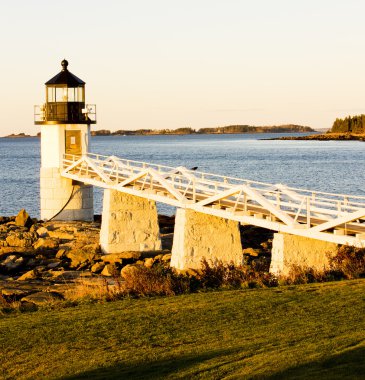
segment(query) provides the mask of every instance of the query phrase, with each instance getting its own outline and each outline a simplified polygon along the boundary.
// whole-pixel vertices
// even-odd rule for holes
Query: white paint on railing
[[[89,153],[83,156],[64,155],[62,176],[100,187],[112,189],[162,202],[177,207],[193,209],[197,211],[267,228],[342,244],[365,245],[365,241],[360,240],[361,233],[365,234],[365,197],[345,194],[338,194],[295,188],[280,184],[272,184],[203,172],[193,171],[183,167],[173,167],[119,158],[115,156],[105,156]],[[333,229],[342,225],[346,223],[346,235],[342,236],[333,234]],[[266,218],[256,218],[258,214],[266,215]],[[275,221],[270,220],[275,217]]]

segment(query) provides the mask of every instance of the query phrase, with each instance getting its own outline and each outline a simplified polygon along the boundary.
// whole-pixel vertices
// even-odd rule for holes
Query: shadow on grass
[[[122,363],[109,367],[101,368],[89,371],[72,376],[62,377],[63,380],[90,379],[162,379],[169,375],[178,374],[179,371],[183,371],[191,367],[195,366],[198,371],[198,365],[208,360],[215,359],[240,352],[241,348],[234,348],[232,349],[228,349],[216,350],[203,353],[191,354],[172,358],[164,360],[138,362],[132,363]],[[216,366],[219,367],[221,363],[217,362]],[[209,369],[214,369],[214,365]]]
[[[63,378],[68,380],[85,379],[162,379],[168,376],[186,378],[187,375],[189,378],[200,375],[203,378],[212,378],[211,370],[216,374],[222,364],[229,366],[230,359],[229,355],[242,352],[240,348],[216,350],[194,355],[192,354],[164,360],[154,361],[136,362],[132,364],[119,363],[111,367],[102,368]],[[342,379],[357,379],[364,378],[365,368],[365,347],[360,347],[349,350],[322,361],[318,361],[295,367],[290,368],[272,375],[269,374],[256,377],[254,373],[240,377],[239,372],[235,373],[234,368],[230,374],[238,378],[283,379],[329,379],[333,380]],[[212,365],[199,369],[199,365],[211,359],[216,359]],[[184,373],[184,371],[194,366],[190,373]],[[224,356],[228,356],[227,358],[223,359]],[[233,360],[233,368],[235,360]]]
[[[365,347],[359,347],[357,348],[351,349],[322,361],[317,361],[295,367],[289,368],[286,370],[270,376],[266,376],[265,379],[275,380],[276,379],[325,379],[335,380],[352,379],[365,379]]]

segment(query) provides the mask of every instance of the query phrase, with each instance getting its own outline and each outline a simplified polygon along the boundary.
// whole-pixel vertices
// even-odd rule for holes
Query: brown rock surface
[[[29,295],[22,298],[21,301],[24,302],[32,303],[38,306],[40,306],[62,300],[63,296],[60,294],[56,292],[38,292]]]
[[[25,210],[26,209],[21,209],[15,219],[15,224],[18,226],[27,227],[29,228],[33,223],[33,222],[29,215]]]

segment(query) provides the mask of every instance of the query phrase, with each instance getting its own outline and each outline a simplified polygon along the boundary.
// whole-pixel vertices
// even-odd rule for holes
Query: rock
[[[56,255],[56,258],[59,259],[65,258],[66,256],[65,254],[67,250],[65,249],[59,249]]]
[[[48,231],[49,236],[57,239],[64,240],[73,240],[75,236],[67,232],[61,231]]]
[[[25,210],[26,209],[21,209],[15,219],[15,224],[18,226],[30,228],[33,223],[33,222],[29,215]]]
[[[47,264],[47,268],[49,269],[53,269],[56,268],[61,265],[61,261],[60,261],[56,260],[58,261],[53,261]]]
[[[121,269],[121,277],[125,279],[129,274],[130,276],[133,272],[137,272],[138,270],[138,269],[137,265],[129,264],[125,266]]]
[[[39,237],[44,238],[49,236],[48,229],[44,227],[41,227],[37,229],[36,232]]]
[[[4,224],[9,222],[10,220],[10,218],[9,217],[1,216],[0,217],[0,224]]]
[[[154,250],[150,251],[146,251],[140,252],[141,254],[140,258],[141,257],[143,259],[150,258],[154,258],[159,255],[160,255],[165,252],[164,251],[158,250]]]
[[[161,260],[164,262],[168,262],[172,260],[171,259],[172,254],[170,253],[171,254],[167,254],[163,255]]]
[[[65,253],[66,257],[71,260],[70,268],[76,268],[80,266],[82,264],[86,262],[87,263],[91,263],[96,260],[100,259],[100,255],[94,252],[93,250],[89,251],[88,251],[72,249]]]
[[[123,259],[119,257],[118,254],[110,254],[102,256],[101,255],[101,259],[102,259],[104,263],[117,263],[122,264]]]
[[[19,281],[25,281],[33,279],[36,279],[38,276],[38,271],[34,270],[31,270],[25,273],[16,280]]]
[[[139,251],[124,251],[126,252],[122,252],[118,255],[120,255],[120,258],[127,260],[129,259],[138,260],[141,256],[141,252]]]
[[[71,271],[64,271],[58,270],[60,271],[52,271],[48,272],[53,278],[54,280],[61,281],[66,281],[73,280],[81,278],[93,276],[91,272]]]
[[[260,250],[255,249],[251,248],[245,248],[247,249],[243,249],[242,253],[245,255],[254,256],[252,257],[257,257],[259,255],[260,251]]]
[[[64,297],[60,294],[55,292],[36,292],[38,293],[34,293],[22,298],[21,300],[22,304],[24,302],[32,303],[38,306],[40,306],[58,301],[62,300],[63,298]]]
[[[33,234],[31,233],[15,233],[13,232],[7,236],[6,241],[8,245],[8,246],[15,247],[21,247],[25,248],[32,247],[33,243],[35,239]]]
[[[265,250],[270,250],[272,244],[271,244],[268,242],[264,242],[259,245]]]
[[[95,263],[91,268],[91,271],[94,273],[99,273],[104,269],[105,265],[105,264],[101,262],[99,262]]]
[[[144,266],[148,268],[152,268],[152,267],[154,263],[154,259],[152,258],[147,258],[146,260],[145,258],[144,265]]]
[[[13,271],[20,268],[24,263],[24,258],[16,255],[9,255],[7,258],[0,263],[0,267],[6,268],[4,269],[7,271]]]
[[[57,249],[59,245],[59,244],[58,240],[51,238],[41,238],[39,239],[38,239],[34,245],[33,244],[34,249],[38,250]]]
[[[104,268],[101,273],[101,275],[105,276],[110,277],[117,275],[117,269],[115,265],[116,264],[106,264]]]
[[[30,291],[16,288],[4,288],[1,290],[1,294],[8,300],[17,300],[26,296],[30,294]]]
[[[19,309],[22,312],[31,312],[36,311],[38,310],[38,306],[34,303],[29,302],[25,301],[22,301],[20,306]]]

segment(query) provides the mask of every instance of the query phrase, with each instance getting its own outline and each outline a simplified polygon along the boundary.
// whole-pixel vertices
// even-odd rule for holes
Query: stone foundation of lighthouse
[[[94,216],[93,199],[93,187],[61,176],[63,168],[63,159],[65,153],[80,155],[85,154],[88,148],[89,134],[89,125],[80,125],[56,124],[54,125],[45,125],[41,127],[41,158],[40,181],[40,199],[41,219],[46,220],[54,219],[68,221],[75,220],[92,221]]]
[[[67,178],[63,178],[59,168],[54,167],[52,168],[41,168],[40,175],[40,185],[41,219],[44,220],[51,220],[49,219],[68,221],[77,220],[92,221],[94,216],[93,201],[93,187],[89,185],[85,185]]]

